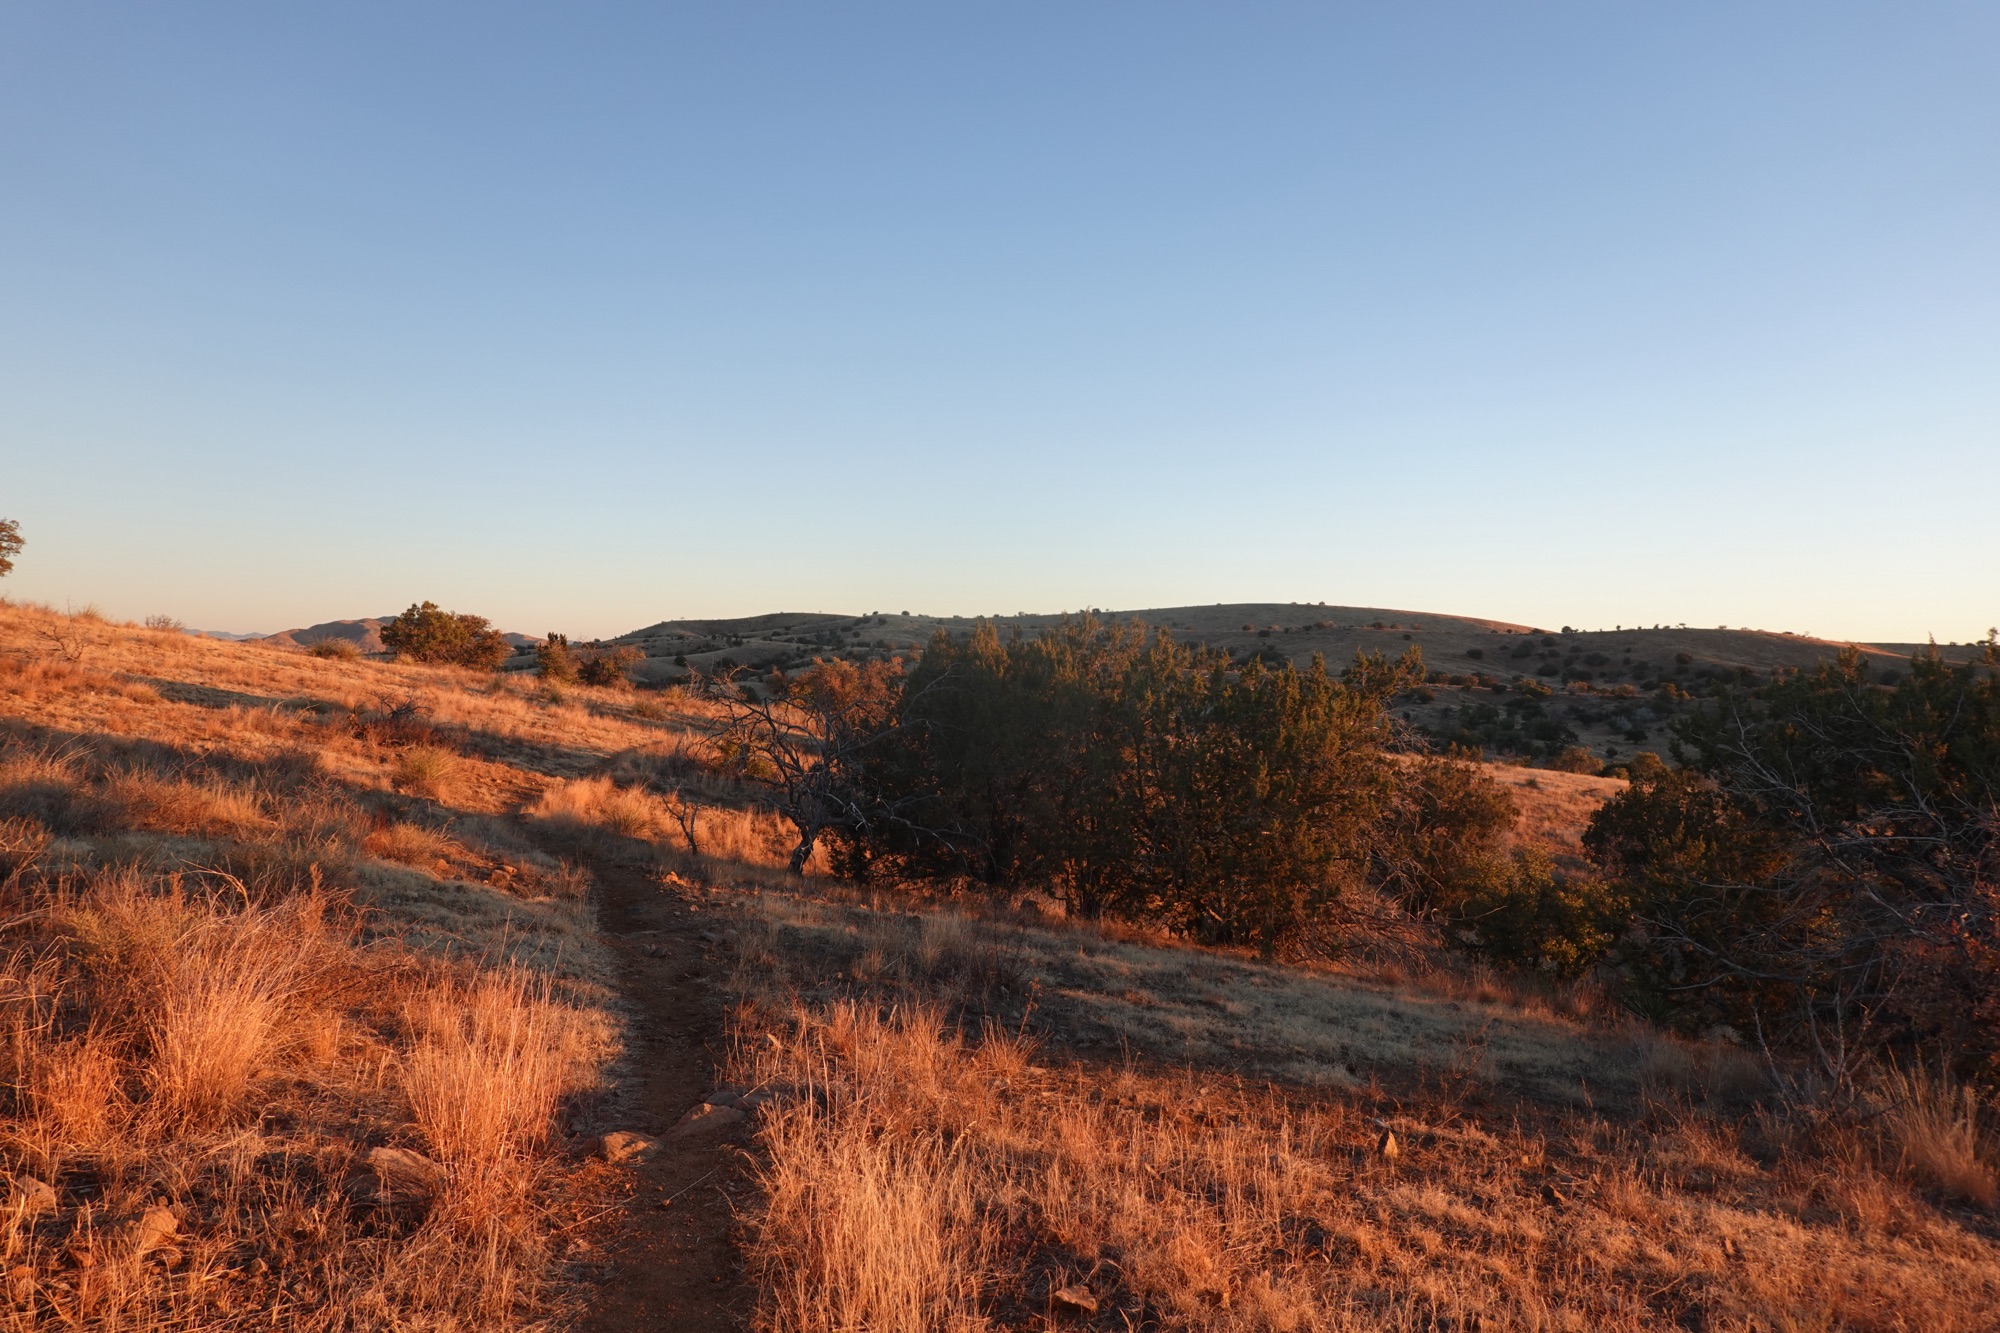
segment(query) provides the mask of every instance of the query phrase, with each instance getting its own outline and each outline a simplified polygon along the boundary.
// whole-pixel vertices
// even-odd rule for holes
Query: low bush
[[[543,643],[536,645],[535,654],[537,671],[543,680],[555,684],[575,682],[579,674],[577,661],[566,635],[551,631]]]
[[[397,784],[412,794],[441,802],[447,797],[460,772],[460,759],[453,751],[431,745],[417,745],[406,750],[397,758],[395,772]]]
[[[644,654],[638,649],[628,645],[613,646],[593,645],[585,654],[577,669],[578,679],[585,684],[602,687],[618,687],[628,683],[626,672],[644,658]]]
[[[320,639],[308,648],[308,653],[316,658],[347,661],[358,660],[362,655],[359,644],[349,639],[334,637]]]
[[[1581,746],[1572,745],[1562,749],[1548,760],[1548,767],[1559,771],[1591,775],[1601,773],[1604,763],[1590,750]]]

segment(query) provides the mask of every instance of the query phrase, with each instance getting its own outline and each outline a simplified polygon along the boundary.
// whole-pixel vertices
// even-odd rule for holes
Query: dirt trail
[[[610,1270],[594,1294],[584,1328],[603,1333],[668,1330],[684,1333],[745,1329],[754,1297],[732,1236],[735,1210],[753,1195],[740,1148],[747,1139],[744,1123],[693,1135],[672,1133],[681,1116],[714,1088],[724,1034],[721,971],[713,940],[703,941],[704,921],[688,902],[639,871],[598,857],[589,865],[601,886],[600,928],[619,960],[622,991],[633,1016],[626,1082],[599,1119],[598,1130],[627,1129],[660,1138],[664,1146],[649,1161],[615,1169],[628,1174],[632,1188],[609,1248]]]

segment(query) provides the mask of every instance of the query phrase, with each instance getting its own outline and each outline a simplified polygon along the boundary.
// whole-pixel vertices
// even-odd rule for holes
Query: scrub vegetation
[[[684,902],[731,965],[727,1038],[714,1086],[686,1088],[686,1105],[738,1107],[754,1192],[737,1216],[760,1330],[1104,1329],[1904,1329],[1987,1329],[2000,1300],[2000,1200],[1989,1015],[1994,988],[1994,663],[1916,656],[1891,681],[1860,655],[1702,695],[1617,776],[1495,764],[1439,745],[1402,714],[1436,674],[1412,640],[1328,666],[1079,618],[1030,636],[967,622],[905,652],[812,651],[782,670],[688,672],[663,689],[617,645],[540,644],[534,674],[402,647],[396,660],[241,642],[0,604],[0,1327],[554,1328],[576,1325],[618,1269],[619,1168],[588,1161],[634,1040],[594,903],[609,867]],[[418,603],[411,624],[478,644],[481,626]]]

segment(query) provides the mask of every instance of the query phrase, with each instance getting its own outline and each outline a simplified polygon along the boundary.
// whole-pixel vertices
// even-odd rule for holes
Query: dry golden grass
[[[589,1084],[597,1054],[596,1037],[571,1009],[555,1000],[546,980],[516,968],[467,980],[455,978],[435,983],[408,1003],[412,1026],[419,1035],[403,1060],[402,1079],[416,1123],[437,1159],[448,1169],[454,1207],[475,1218],[497,1217],[522,1203],[522,1189],[532,1179],[531,1151],[546,1140],[560,1098]]]
[[[1597,809],[1628,786],[1625,780],[1508,765],[1487,763],[1479,766],[1486,776],[1505,788],[1518,810],[1517,832],[1520,837],[1541,845],[1558,857],[1579,858],[1583,855],[1581,836]]]
[[[597,763],[656,737],[658,728],[576,708],[560,724],[491,679],[206,641],[0,604],[0,979],[0,1201],[0,1328],[484,1329],[544,1325],[567,1307],[548,1229],[565,1170],[549,1139],[558,1105],[590,1088],[617,1047],[581,873],[537,849],[505,812],[551,779],[546,769]]]
[[[1209,1330],[1554,1329],[1905,1329],[1920,1308],[1925,1329],[1986,1330],[2000,1301],[2000,1218],[1940,1206],[1902,1181],[1901,1147],[1854,1125],[1790,1119],[1755,1101],[1765,1084],[1754,1060],[1728,1046],[1687,1046],[1628,1022],[1597,1026],[1496,992],[1484,1001],[1414,982],[1398,987],[1034,921],[918,914],[763,892],[737,935],[741,1003],[731,1081],[780,1093],[760,1113],[765,1197],[751,1252],[763,1289],[759,1328],[794,1331],[1092,1327]],[[1057,1296],[1063,1290],[1096,1303],[1094,1315]]]
[[[1919,1180],[1952,1196],[1989,1209],[2000,1203],[2000,1172],[1995,1169],[2000,1153],[1982,1127],[1982,1109],[1972,1089],[1929,1077],[1919,1071],[1890,1071],[1878,1091],[1887,1104],[1883,1120],[1890,1141],[1903,1166]]]
[[[524,812],[569,836],[609,835],[619,839],[644,841],[699,853],[704,860],[740,867],[783,868],[795,839],[791,826],[772,810],[717,804],[693,804],[682,798],[665,798],[635,786],[621,785],[609,774],[551,784]],[[824,874],[827,857],[822,847],[808,866],[808,874]],[[687,846],[691,832],[695,846]]]
[[[396,759],[395,781],[398,787],[413,794],[442,802],[448,797],[459,773],[460,765],[458,757],[449,750],[433,745],[416,745],[402,752]]]

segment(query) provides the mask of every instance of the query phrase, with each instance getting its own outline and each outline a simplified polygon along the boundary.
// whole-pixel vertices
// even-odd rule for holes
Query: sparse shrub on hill
[[[559,684],[575,682],[578,674],[577,662],[566,635],[551,631],[543,643],[536,645],[535,652],[537,671],[545,682]]]
[[[1457,894],[1439,915],[1459,943],[1505,966],[1539,971],[1573,981],[1599,963],[1630,923],[1631,903],[1626,895],[1591,875],[1558,869],[1544,849],[1522,846],[1504,856],[1484,858],[1467,866],[1469,872],[1454,885]]]
[[[19,554],[25,544],[25,540],[20,534],[18,521],[11,519],[0,519],[0,578],[12,572],[14,565],[14,557]]]
[[[314,642],[307,651],[316,658],[340,660],[358,660],[362,655],[359,644],[346,638],[330,637]]]
[[[626,672],[643,659],[644,655],[640,650],[629,645],[610,646],[593,644],[582,656],[577,669],[577,676],[582,683],[602,687],[616,687],[628,684]]]
[[[486,670],[496,669],[512,652],[504,636],[492,629],[485,617],[441,611],[434,602],[416,603],[381,627],[383,643],[400,658],[426,663],[456,665]]]
[[[1586,774],[1596,774],[1602,771],[1603,763],[1592,751],[1579,745],[1568,745],[1550,758],[1549,767],[1558,771]]]

